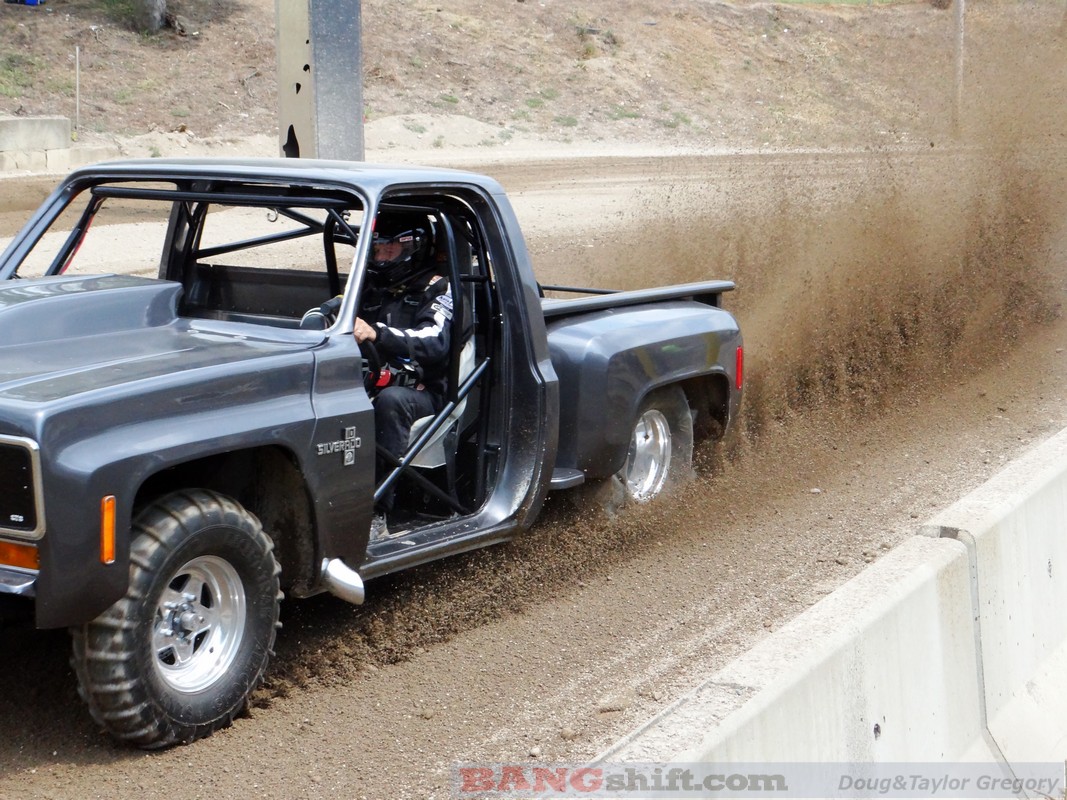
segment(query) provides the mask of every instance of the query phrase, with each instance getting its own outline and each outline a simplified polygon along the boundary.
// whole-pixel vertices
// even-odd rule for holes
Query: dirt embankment
[[[535,140],[549,148],[563,142],[642,141],[664,146],[732,147],[893,146],[942,142],[953,135],[957,65],[953,13],[922,2],[876,6],[801,6],[697,0],[598,0],[491,3],[479,0],[449,2],[362,0],[366,117],[370,123],[399,118],[381,144],[447,149],[461,143],[505,150],[517,142]],[[275,0],[170,0],[179,27],[148,38],[132,31],[108,8],[120,10],[124,4],[85,0],[52,0],[43,6],[0,4],[0,114],[61,114],[79,121],[81,139],[126,139],[156,132],[159,152],[188,140],[277,137]],[[1007,35],[1027,37],[1022,55],[1030,59],[1052,44],[1041,39],[1061,25],[1062,8],[1048,0],[1024,4],[991,2],[968,4],[962,115],[968,123],[975,104],[1017,90],[982,69]],[[475,141],[451,128],[435,129],[433,119],[457,115],[479,123]],[[1055,89],[1040,83],[1025,87],[1055,102]]]

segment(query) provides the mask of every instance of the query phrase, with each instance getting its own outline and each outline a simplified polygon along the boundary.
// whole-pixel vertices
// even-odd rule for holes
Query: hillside
[[[942,141],[951,135],[955,92],[955,12],[926,4],[807,6],[677,0],[511,0],[454,0],[450,2],[363,0],[366,118],[383,130],[380,144],[418,142],[426,146],[499,145],[516,140],[639,142],[710,147],[861,145],[880,147]],[[42,6],[0,4],[0,114],[60,114],[79,119],[82,140],[171,132],[198,139],[241,139],[254,135],[276,136],[274,0],[171,0],[179,29],[147,37],[135,33],[103,11],[100,0],[53,0]],[[1043,63],[1044,55],[1063,47],[1054,37],[1062,17],[1061,5],[1038,1],[1029,4],[975,3],[968,8],[963,113],[981,129],[991,107],[1003,119],[1003,103],[1023,91],[1056,92],[1064,76]],[[75,48],[80,65],[80,114],[75,105]],[[435,127],[435,121],[460,118],[476,121],[465,126]]]

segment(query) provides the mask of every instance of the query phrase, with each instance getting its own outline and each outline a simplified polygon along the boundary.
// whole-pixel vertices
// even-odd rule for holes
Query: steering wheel
[[[363,381],[367,392],[372,395],[376,393],[377,384],[380,378],[383,365],[383,361],[375,344],[369,340],[359,343],[359,349],[365,361]]]

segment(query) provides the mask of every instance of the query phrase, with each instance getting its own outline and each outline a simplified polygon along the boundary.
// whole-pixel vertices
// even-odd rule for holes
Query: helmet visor
[[[403,254],[404,246],[399,242],[389,237],[389,239],[376,240],[373,244],[373,248],[372,257],[375,262],[388,263],[400,258]]]
[[[375,261],[388,263],[409,259],[414,253],[418,244],[417,235],[412,232],[404,232],[391,237],[380,237],[374,239],[372,257]]]

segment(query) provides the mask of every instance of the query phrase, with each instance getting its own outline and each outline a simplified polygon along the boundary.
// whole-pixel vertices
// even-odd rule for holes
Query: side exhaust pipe
[[[365,592],[363,580],[357,572],[351,569],[339,558],[324,559],[321,569],[325,586],[331,594],[347,602],[358,605],[363,603],[365,598]]]

